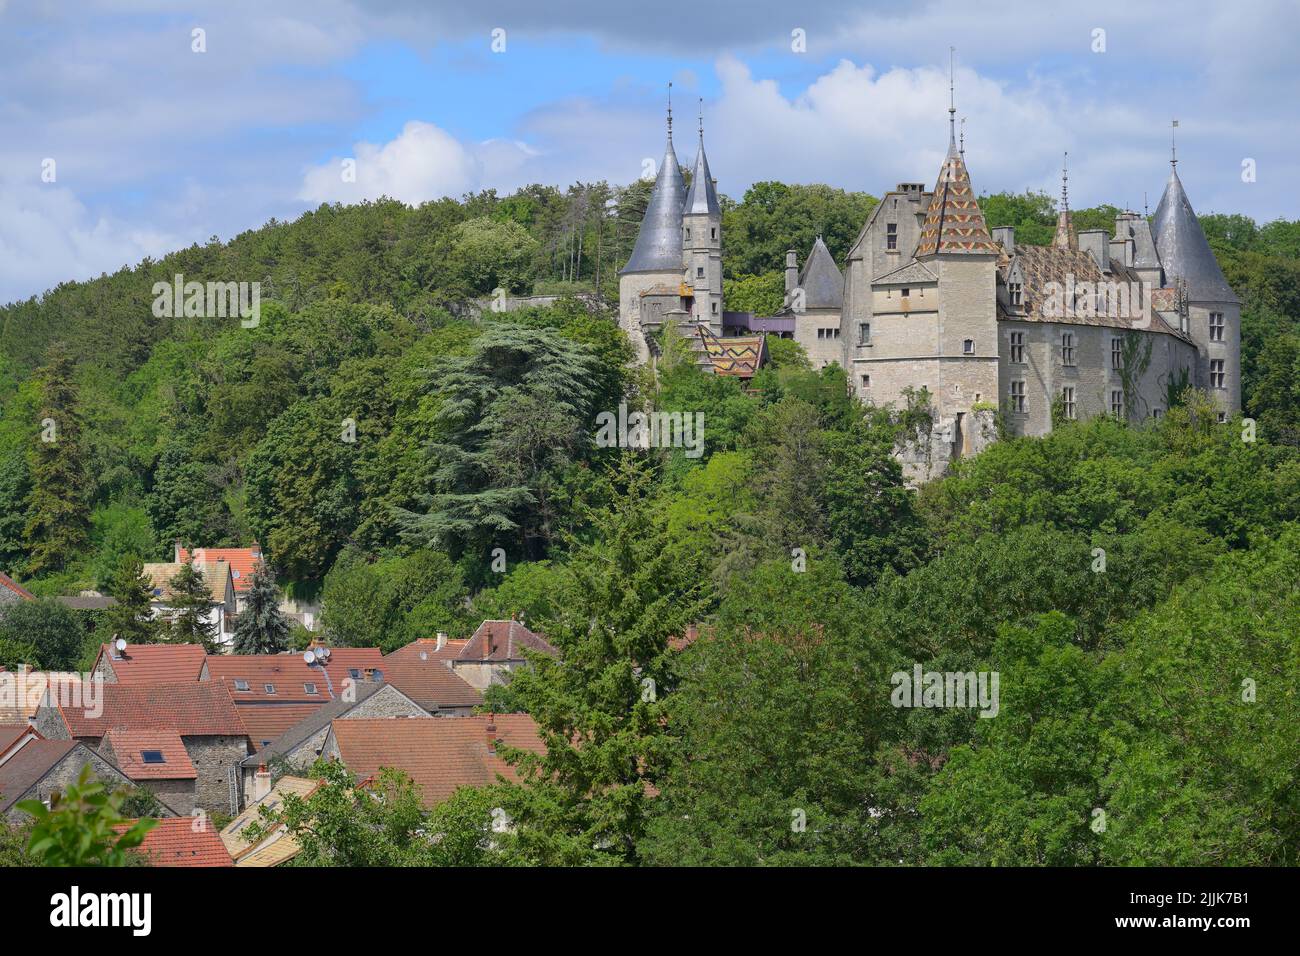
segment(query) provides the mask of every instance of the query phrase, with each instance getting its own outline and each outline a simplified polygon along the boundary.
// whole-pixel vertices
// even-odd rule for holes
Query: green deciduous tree
[[[155,819],[139,819],[126,828],[128,820],[119,813],[125,794],[113,791],[94,779],[88,764],[82,771],[76,783],[68,786],[48,809],[41,800],[26,800],[18,803],[17,808],[34,818],[26,854],[44,866],[88,866],[121,867],[138,861],[129,852],[140,845],[148,831],[156,825]]]

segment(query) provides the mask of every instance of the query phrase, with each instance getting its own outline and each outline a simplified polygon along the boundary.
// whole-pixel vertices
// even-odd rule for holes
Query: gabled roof
[[[457,660],[468,661],[490,660],[495,661],[524,660],[523,648],[557,656],[559,651],[548,643],[541,635],[531,631],[521,622],[514,620],[484,620],[457,655]]]
[[[1240,301],[1226,281],[1174,169],[1171,173],[1153,220],[1156,249],[1170,284],[1175,276],[1186,282],[1188,301],[1236,303]]]
[[[0,813],[6,812],[28,791],[70,755],[89,763],[95,755],[91,749],[81,742],[70,740],[51,740],[40,739],[29,741],[0,767]],[[122,784],[127,781],[122,775]]]
[[[686,197],[683,212],[687,214],[720,214],[720,206],[706,157],[701,130],[697,156],[693,172],[691,185]]]
[[[214,603],[225,603],[230,589],[233,585],[230,566],[224,562],[195,560],[193,565],[207,587]],[[144,563],[142,572],[150,581],[153,593],[152,601],[162,603],[168,602],[174,597],[170,582],[182,569],[184,562]]]
[[[871,284],[919,284],[937,282],[937,276],[923,263],[914,261],[873,279]]]
[[[482,694],[447,666],[443,660],[430,657],[424,660],[406,658],[394,660],[391,655],[385,659],[384,681],[399,690],[422,708],[431,712],[448,708],[472,707],[482,703]]]
[[[798,285],[804,292],[804,306],[808,309],[841,309],[843,305],[844,281],[842,274],[820,236],[818,235],[798,280]]]
[[[196,548],[193,553],[195,563],[223,561],[229,565],[236,593],[241,593],[250,589],[253,573],[257,564],[262,560],[261,547],[255,544],[247,548]],[[178,547],[175,552],[177,561],[183,562],[189,558],[190,553],[187,549]]]
[[[148,858],[151,865],[157,867],[231,867],[233,862],[216,829],[204,820],[200,826],[191,817],[175,817],[156,820],[156,825],[147,832],[141,844],[133,851]],[[123,833],[138,821],[131,820],[113,827],[116,832]]]
[[[171,729],[140,729],[112,728],[106,734],[104,740],[111,748],[114,761],[126,776],[133,781],[147,780],[196,779],[197,773],[178,733]],[[147,751],[156,751],[162,759],[158,762],[146,762],[143,755]]]
[[[424,805],[430,807],[450,796],[457,788],[485,786],[497,782],[498,775],[510,780],[518,778],[497,752],[489,752],[489,736],[509,746],[541,753],[544,747],[533,719],[525,714],[399,720],[358,718],[333,721],[330,732],[344,765],[360,781],[371,777],[387,766],[407,773],[421,789]],[[491,724],[497,729],[490,736],[488,728]]]
[[[960,153],[951,145],[943,164],[926,215],[915,254],[916,258],[942,253],[997,254],[1000,248],[992,239],[970,183],[969,175]]]
[[[339,718],[390,684],[366,682],[356,685],[356,693],[351,700],[339,698],[315,708],[285,729],[268,744],[261,747],[261,739],[254,737],[254,744],[260,749],[242,761],[242,766],[254,768],[279,756],[287,754]],[[393,692],[402,693],[399,688],[393,687]],[[436,664],[444,669],[446,665]]]
[[[129,644],[120,654],[108,644],[101,644],[95,667],[106,656],[120,684],[136,684],[187,681],[200,681],[207,656],[202,646],[194,644]]]
[[[79,706],[57,706],[72,737],[102,738],[110,729],[171,729],[183,736],[247,736],[238,711],[222,683],[207,681],[125,685],[106,683],[98,686],[98,696],[91,699],[92,707],[85,701]]]
[[[673,146],[670,129],[665,151],[631,256],[619,274],[643,272],[670,272],[683,273],[682,214],[686,193],[685,184]]]
[[[0,725],[0,764],[5,761],[9,751],[29,734],[42,739],[40,734],[26,723],[6,723]]]

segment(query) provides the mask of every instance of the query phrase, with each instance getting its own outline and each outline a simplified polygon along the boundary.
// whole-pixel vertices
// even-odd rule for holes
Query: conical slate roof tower
[[[1175,167],[1172,171],[1154,217],[1153,226],[1157,251],[1168,280],[1178,277],[1186,283],[1188,300],[1196,302],[1239,303],[1238,298],[1226,281],[1184,191]]]
[[[682,214],[686,199],[686,187],[675,152],[672,139],[672,121],[670,112],[666,148],[630,259],[620,273],[683,271]]]

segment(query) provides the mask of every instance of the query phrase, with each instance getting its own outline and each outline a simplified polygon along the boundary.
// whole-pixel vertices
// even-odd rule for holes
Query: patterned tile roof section
[[[974,194],[966,167],[959,152],[951,149],[941,168],[934,192],[928,208],[915,254],[917,258],[942,253],[997,254],[1000,248],[993,240],[987,228],[983,214]]]

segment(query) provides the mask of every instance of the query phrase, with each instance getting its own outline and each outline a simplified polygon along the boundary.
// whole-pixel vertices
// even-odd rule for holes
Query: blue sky
[[[1069,149],[1073,204],[1155,205],[1168,173],[1169,119],[1179,117],[1179,170],[1197,211],[1241,211],[1262,220],[1300,217],[1297,106],[1300,72],[1293,63],[1300,8],[1289,2],[1166,5],[1097,0],[1065,10],[1034,2],[818,3],[663,1],[648,4],[499,2],[433,3],[414,0],[210,0],[93,0],[75,5],[42,0],[0,1],[0,302],[35,294],[63,280],[85,278],[216,235],[224,239],[276,217],[293,218],[322,201],[353,201],[386,193],[411,203],[482,188],[506,192],[528,182],[629,181],[662,152],[665,84],[674,81],[679,158],[695,156],[696,98],[703,97],[710,164],[722,190],[736,197],[758,179],[815,182],[878,193],[903,180],[932,181],[947,143],[948,46],[956,46],[958,115],[966,119],[967,159],[977,191],[1058,189],[1061,153]],[[206,53],[192,52],[193,29],[205,30]],[[356,182],[339,175],[345,159],[356,160]],[[56,161],[54,182],[41,180],[46,159]],[[794,30],[804,31],[806,51],[791,49]],[[1246,159],[1255,161],[1256,181],[1241,178]],[[504,30],[505,50],[491,49],[496,29]]]

